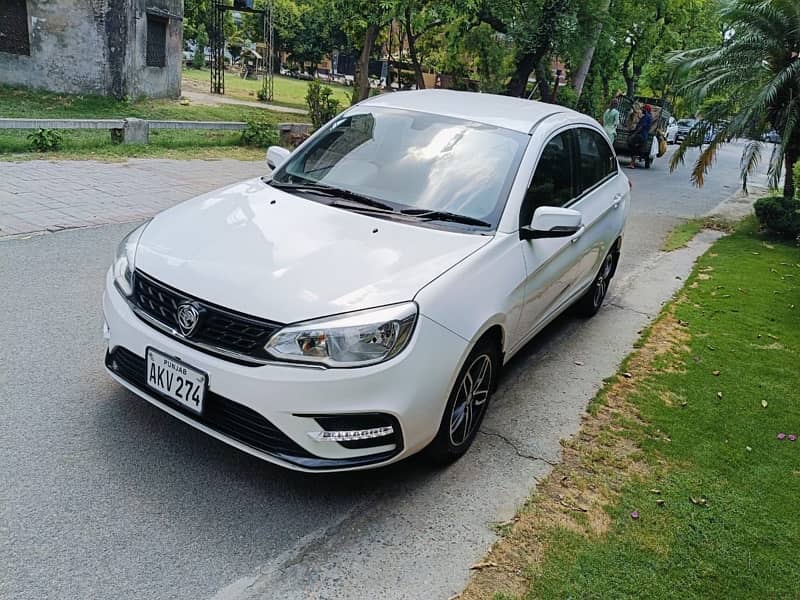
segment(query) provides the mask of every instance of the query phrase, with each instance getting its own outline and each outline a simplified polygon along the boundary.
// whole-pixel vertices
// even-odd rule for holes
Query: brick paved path
[[[224,185],[266,173],[268,169],[263,161],[132,159],[125,163],[106,163],[91,161],[48,161],[38,160],[15,163],[0,162],[0,237],[28,233],[136,220],[148,217],[179,202]]]

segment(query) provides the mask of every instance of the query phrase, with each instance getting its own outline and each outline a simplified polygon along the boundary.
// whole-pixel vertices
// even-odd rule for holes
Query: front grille
[[[246,315],[216,306],[174,289],[148,276],[140,271],[134,273],[134,290],[132,301],[138,309],[172,330],[178,331],[177,310],[182,303],[190,302],[197,306],[201,315],[198,324],[190,336],[174,336],[180,340],[212,353],[216,349],[239,356],[266,360],[270,357],[263,348],[273,334],[280,328],[281,324]]]
[[[202,416],[193,412],[147,385],[146,380],[146,359],[122,347],[117,347],[106,355],[106,367],[131,385],[173,409],[178,411],[195,421],[253,448],[299,466],[319,470],[353,467],[385,461],[400,452],[402,445],[390,452],[350,458],[328,459],[313,455],[293,441],[267,419],[257,412],[207,389],[204,399]]]

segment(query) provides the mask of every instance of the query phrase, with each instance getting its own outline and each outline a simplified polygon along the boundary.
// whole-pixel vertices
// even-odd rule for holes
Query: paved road
[[[667,256],[657,252],[663,236],[679,218],[706,213],[735,189],[736,149],[723,153],[704,191],[690,189],[684,173],[668,176],[663,161],[650,171],[633,171],[634,201],[620,274],[607,307],[590,323],[562,317],[510,363],[476,445],[462,462],[437,472],[414,460],[380,471],[346,475],[310,476],[280,470],[229,448],[179,423],[118,387],[103,373],[100,300],[103,274],[120,237],[133,226],[116,224],[0,242],[0,428],[0,597],[26,599],[61,598],[406,598],[445,598],[463,587],[469,567],[494,539],[490,523],[507,519],[558,457],[559,441],[575,432],[585,405],[630,349],[640,329],[678,285],[706,241]]]

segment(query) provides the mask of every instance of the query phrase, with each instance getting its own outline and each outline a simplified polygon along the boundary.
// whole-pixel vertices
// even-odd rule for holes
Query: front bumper
[[[467,341],[421,315],[409,346],[395,358],[382,364],[352,369],[327,369],[278,363],[259,366],[240,365],[202,352],[158,331],[138,318],[116,288],[109,271],[103,301],[108,343],[106,366],[112,377],[136,394],[175,417],[236,448],[273,463],[296,470],[316,472],[370,468],[395,462],[424,448],[436,434],[452,383],[468,348]],[[208,377],[207,403],[202,416],[191,414],[147,387],[144,378],[144,357],[149,346],[206,373]],[[313,439],[308,433],[322,430],[316,418],[340,416],[344,421],[353,416],[377,415],[392,422],[396,434],[385,445],[371,447]]]

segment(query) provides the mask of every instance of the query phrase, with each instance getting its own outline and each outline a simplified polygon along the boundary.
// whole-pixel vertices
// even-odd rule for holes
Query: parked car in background
[[[682,142],[698,120],[691,118],[687,119],[680,119],[668,127],[666,133],[666,141],[670,144],[677,144]]]
[[[234,447],[284,467],[311,472],[363,469],[392,463],[423,450],[436,463],[452,462],[468,450],[486,413],[502,366],[552,320],[569,308],[588,318],[600,309],[618,265],[631,190],[602,128],[593,119],[560,106],[487,94],[428,90],[379,95],[347,109],[292,152],[272,146],[267,155],[273,173],[200,196],[160,213],[124,238],[107,276],[103,304],[107,349],[105,365],[115,380],[165,412]]]
[[[692,129],[704,130],[702,143],[706,144],[710,143],[713,139],[717,132],[717,127],[712,123],[708,121],[700,119],[692,127]]]
[[[781,137],[775,129],[771,129],[763,134],[761,137],[762,141],[769,143],[777,144],[781,142]]]

